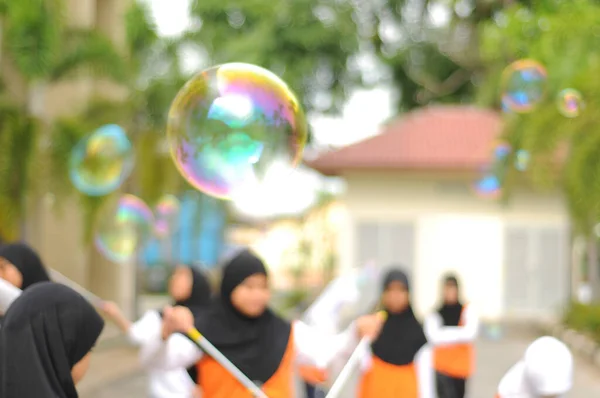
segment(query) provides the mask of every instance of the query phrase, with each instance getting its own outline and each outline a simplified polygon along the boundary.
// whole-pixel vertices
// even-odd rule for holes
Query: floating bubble
[[[165,237],[172,233],[176,230],[177,226],[180,209],[180,201],[173,195],[168,194],[161,197],[155,208],[155,227],[154,225],[155,233],[160,237]]]
[[[207,69],[193,77],[179,92],[170,109],[167,131],[171,153],[176,166],[183,177],[195,188],[204,193],[218,198],[229,199],[243,186],[265,180],[270,163],[281,162],[294,167],[300,162],[307,137],[307,126],[304,113],[296,97],[284,82],[270,71],[254,65],[239,63],[230,63]]]
[[[110,202],[101,209],[95,232],[95,244],[98,251],[110,260],[119,263],[124,263],[132,260],[150,237],[152,232],[153,221],[153,215],[151,210],[144,201],[133,195],[125,194],[116,201]]]
[[[485,174],[480,180],[475,183],[474,188],[475,192],[479,197],[489,199],[493,199],[498,198],[501,194],[501,183],[498,177],[492,174]]]
[[[544,67],[534,60],[525,59],[514,62],[505,69],[503,73],[501,83],[502,103],[504,108],[510,111],[520,113],[524,113],[532,111],[537,104],[543,99],[546,91],[547,73]]]
[[[582,95],[578,91],[574,89],[564,89],[558,94],[557,99],[557,106],[560,113],[564,116],[569,118],[573,118],[578,116],[583,109],[585,105]]]
[[[126,135],[125,131],[118,125],[110,124],[101,127],[78,143],[71,152],[69,167],[70,179],[77,190],[89,196],[101,196],[106,195],[116,190],[130,174],[133,169],[134,159],[132,146]]]
[[[530,155],[528,151],[521,149],[516,152],[515,157],[515,168],[520,171],[524,171],[528,168],[530,160]]]
[[[512,149],[510,145],[506,143],[500,143],[495,147],[494,152],[495,160],[502,160],[506,158],[511,153]]]

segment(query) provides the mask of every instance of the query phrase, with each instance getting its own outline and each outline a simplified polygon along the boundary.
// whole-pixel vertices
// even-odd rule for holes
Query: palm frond
[[[109,77],[119,82],[127,83],[129,76],[127,62],[124,56],[116,50],[112,42],[104,35],[96,31],[74,29],[66,32],[62,45],[62,49],[60,58],[56,60],[49,72],[49,77],[51,81],[57,81],[84,68],[92,71],[96,76]]]

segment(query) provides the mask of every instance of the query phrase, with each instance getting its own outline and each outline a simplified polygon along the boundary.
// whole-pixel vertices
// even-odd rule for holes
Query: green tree
[[[316,0],[234,0],[224,3],[218,0],[193,1],[191,12],[197,26],[187,36],[191,44],[207,55],[206,65],[230,62],[247,62],[267,68],[282,77],[297,94],[307,111],[339,111],[344,103],[348,89],[357,84],[358,71],[352,68],[352,59],[358,52],[357,24],[353,21],[356,16],[352,1],[320,2]]]
[[[13,80],[17,77],[20,84],[2,92],[0,100],[2,111],[2,131],[0,151],[0,221],[0,235],[12,240],[19,235],[19,222],[23,217],[25,209],[25,199],[34,182],[32,170],[41,181],[51,176],[39,172],[44,156],[40,151],[44,147],[38,143],[39,136],[47,130],[48,126],[43,108],[45,88],[47,84],[67,79],[79,73],[94,73],[121,81],[125,79],[123,57],[114,48],[110,40],[97,31],[71,28],[66,24],[63,0],[40,0],[35,2],[14,0],[1,0],[0,5],[0,20],[1,62],[12,67],[17,74],[6,78]]]
[[[493,19],[502,9],[516,3],[528,8],[532,0],[424,0],[420,1],[400,0],[358,2],[362,37],[369,45],[365,48],[374,54],[389,73],[389,77],[384,73],[379,75],[391,80],[393,87],[399,90],[398,111],[406,111],[433,103],[471,103],[479,91],[478,86],[487,75],[487,63],[480,57],[479,46],[482,24]]]
[[[524,58],[531,58],[543,64],[547,71],[546,97],[531,113],[520,115],[509,115],[504,134],[514,148],[527,150],[531,155],[531,164],[528,173],[535,185],[545,187],[557,185],[564,191],[572,219],[575,235],[586,236],[588,243],[588,277],[595,289],[595,298],[600,300],[600,280],[598,272],[598,242],[592,230],[600,219],[600,134],[596,127],[597,119],[595,112],[600,96],[600,83],[597,78],[600,72],[600,37],[597,22],[600,17],[600,6],[596,1],[584,0],[561,1],[557,0],[542,0],[529,7],[514,5],[481,27],[483,36],[481,47],[482,57],[489,66],[489,77],[480,89],[478,101],[483,104],[500,108],[501,72],[510,62]],[[581,92],[587,105],[578,118],[566,118],[558,110],[556,105],[557,95],[564,88],[574,88]],[[507,174],[507,184],[519,181],[515,171]],[[557,159],[557,152],[566,152],[567,156]]]

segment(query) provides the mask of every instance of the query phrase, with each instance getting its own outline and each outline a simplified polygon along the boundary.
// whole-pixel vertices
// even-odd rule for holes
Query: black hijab
[[[250,276],[257,274],[268,275],[264,264],[258,257],[248,250],[244,250],[228,262],[224,267],[220,293],[215,299],[207,311],[196,314],[196,328],[250,379],[260,384],[267,382],[277,370],[286,351],[291,331],[291,325],[276,315],[268,308],[263,314],[256,318],[250,318],[239,312],[231,302],[231,295],[234,289]]]
[[[212,296],[210,282],[205,274],[191,266],[186,267],[190,269],[192,277],[192,287],[190,295],[188,298],[180,301],[176,301],[172,304],[175,306],[183,306],[190,309],[198,307],[201,308],[207,306],[210,302]]]
[[[92,306],[78,293],[66,286],[50,282],[42,282],[28,289],[13,303],[7,312],[3,326],[0,330],[0,397],[7,398],[41,397],[46,398],[74,398],[78,397],[71,375],[71,369],[77,363],[92,349],[104,326],[104,322]]]
[[[422,326],[418,321],[415,316],[411,306],[410,305],[400,313],[392,313],[386,309],[387,317],[380,334],[376,340],[372,343],[372,351],[375,356],[387,363],[395,365],[406,365],[412,363],[416,354],[427,342]],[[402,271],[398,269],[393,269],[388,272],[385,277],[383,283],[383,292],[387,289],[392,282],[401,282],[409,291],[409,283],[407,275]]]
[[[205,274],[191,266],[186,266],[190,269],[192,277],[192,286],[190,296],[183,300],[178,300],[173,303],[174,306],[183,306],[193,311],[197,311],[206,308],[210,303],[212,294],[211,293],[211,288],[209,280]],[[193,366],[187,369],[187,373],[196,384],[197,382],[197,370],[195,366]],[[159,311],[160,316],[162,317],[163,313]]]
[[[48,274],[38,254],[30,247],[23,243],[14,243],[0,247],[0,257],[4,258],[15,266],[22,275],[23,282],[20,290],[24,290],[36,283],[41,282],[50,281]]]
[[[444,326],[458,326],[459,324],[463,308],[463,304],[459,300],[455,303],[446,303],[444,302],[438,310],[438,312],[442,318]],[[459,289],[458,279],[453,275],[449,275],[444,278],[444,286],[453,286]]]

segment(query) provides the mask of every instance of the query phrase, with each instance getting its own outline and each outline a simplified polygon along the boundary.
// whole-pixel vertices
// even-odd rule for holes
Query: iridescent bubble
[[[502,160],[506,158],[511,153],[512,149],[510,145],[506,143],[500,143],[495,147],[494,152],[495,160]]]
[[[532,111],[539,102],[543,100],[546,91],[547,73],[544,67],[534,60],[525,59],[514,62],[505,69],[502,76],[501,85],[502,105],[508,110],[519,113],[524,113]]]
[[[95,231],[95,245],[99,252],[112,262],[125,263],[133,259],[151,236],[154,220],[152,212],[143,200],[133,195],[125,194],[117,200],[109,202],[101,209]]]
[[[156,235],[160,237],[165,237],[172,233],[177,229],[178,219],[180,211],[180,201],[173,195],[168,194],[161,197],[155,207],[155,225],[154,227]]]
[[[73,148],[69,161],[69,173],[71,181],[77,190],[89,196],[103,196],[115,191],[128,177],[133,169],[134,157],[132,146],[126,135],[125,131],[118,125],[110,124],[101,127],[88,136],[84,138]]]
[[[172,157],[181,175],[194,187],[204,193],[218,198],[229,199],[243,186],[265,180],[269,166],[276,161],[294,167],[300,162],[307,137],[307,125],[304,113],[295,95],[281,79],[266,69],[253,65],[241,63],[230,63],[207,69],[193,77],[179,92],[170,109],[167,131]]]
[[[557,106],[560,113],[564,116],[569,118],[573,118],[579,116],[585,105],[582,95],[578,91],[574,89],[564,89],[558,94],[557,99]]]
[[[498,198],[501,194],[501,183],[498,177],[492,174],[485,174],[480,180],[475,183],[474,188],[475,192],[479,197],[489,199],[493,199]]]
[[[515,157],[515,168],[520,171],[524,171],[528,168],[530,160],[530,155],[528,151],[521,149],[516,152]]]

